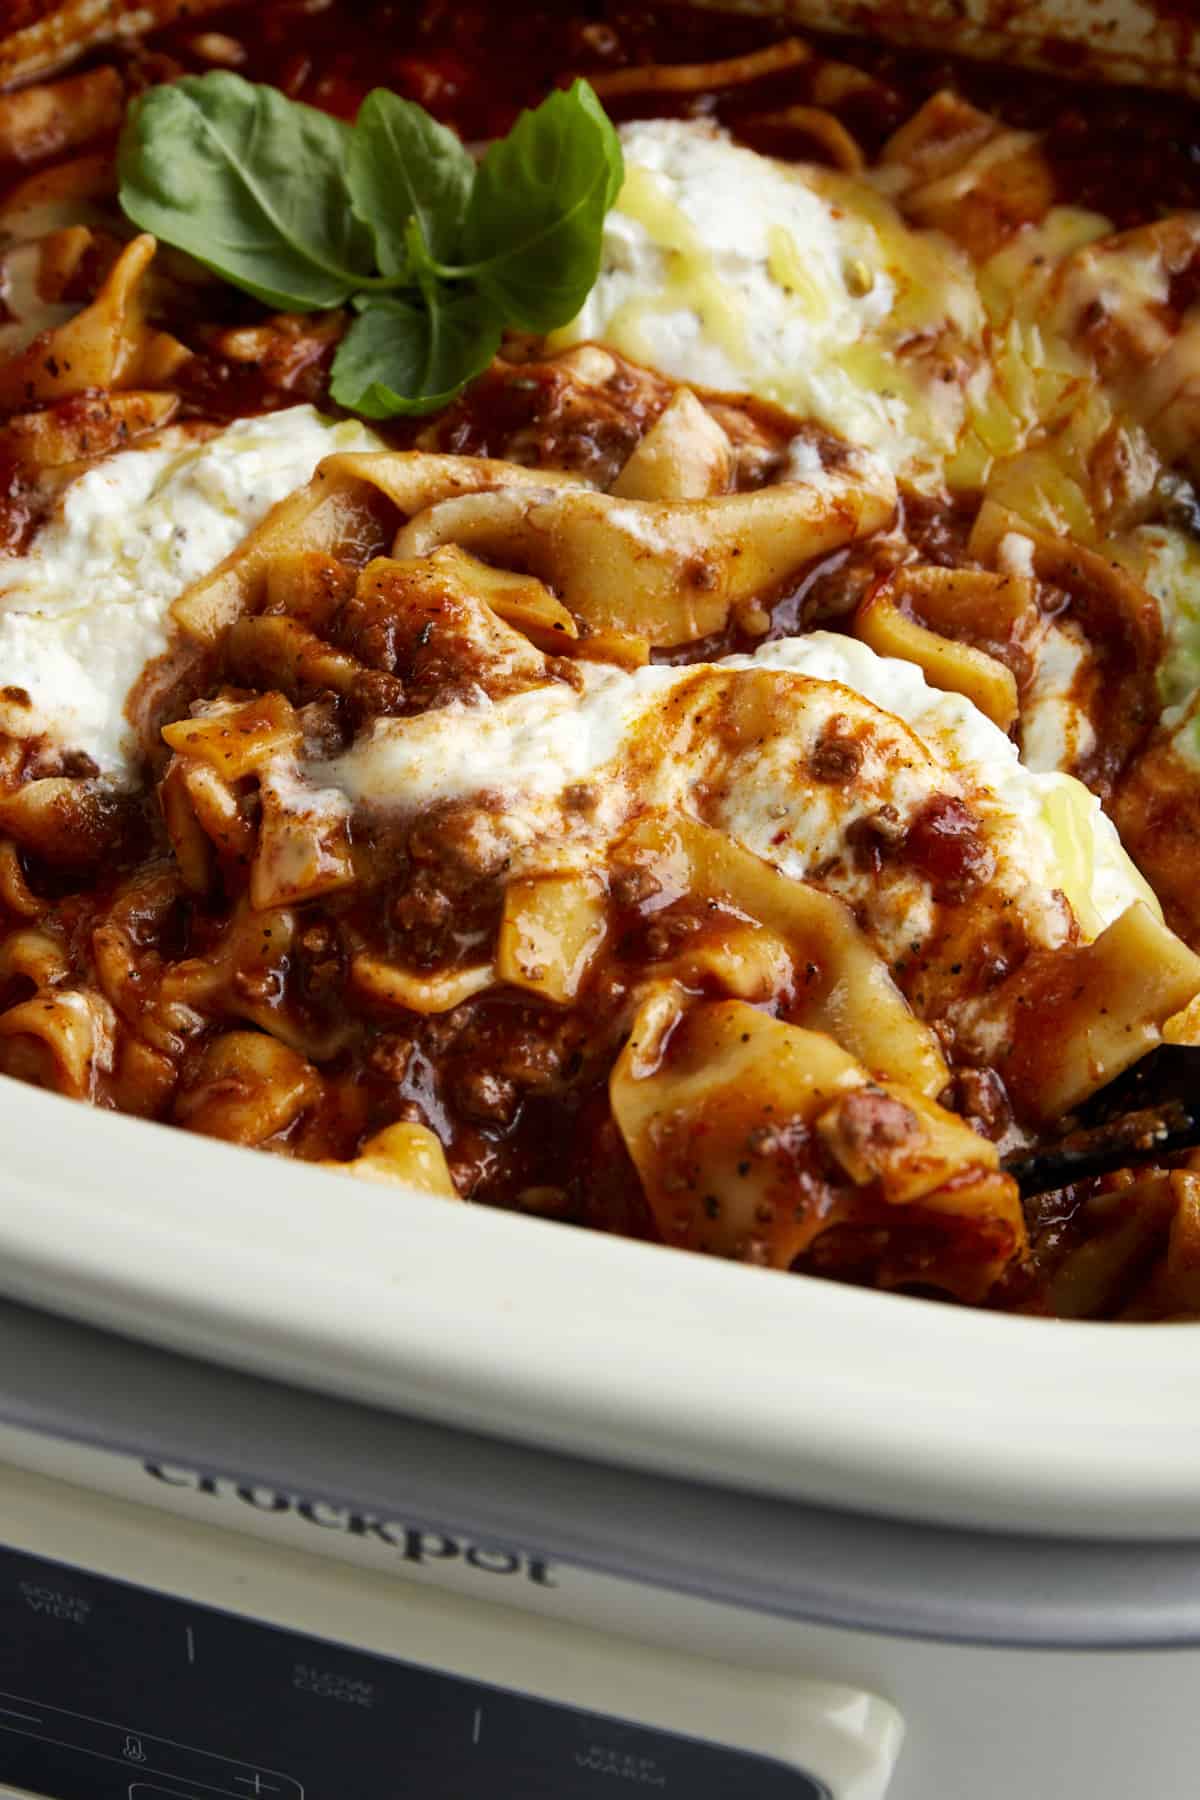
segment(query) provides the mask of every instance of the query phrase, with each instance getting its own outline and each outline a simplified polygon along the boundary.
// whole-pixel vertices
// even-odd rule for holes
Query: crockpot
[[[560,1799],[640,1789],[703,1800],[1120,1800],[1191,1800],[1200,1651],[1200,1338],[1193,1327],[1103,1326],[1007,1317],[769,1273],[360,1183],[86,1108],[0,1080],[0,1794],[67,1800],[199,1800],[207,1794]],[[911,39],[1053,62],[1050,36],[1082,44],[1105,73],[1195,84],[1200,55],[1186,7],[979,0],[947,8],[782,0],[777,10],[801,23],[880,23]]]
[[[247,1785],[278,1767],[315,1795],[535,1794],[554,1800],[662,1782],[694,1797],[889,1800],[1191,1796],[1194,1681],[1200,1673],[1200,1358],[1192,1328],[1065,1324],[983,1313],[768,1273],[349,1181],[5,1084],[0,1316],[0,1783],[54,1800],[249,1791],[195,1777],[204,1755],[237,1759]],[[425,1681],[450,1685],[374,1710],[336,1695]],[[518,1711],[481,1740],[470,1786],[451,1754],[496,1708]],[[405,1764],[410,1716],[424,1721],[416,1773]],[[221,1655],[186,1655],[218,1636]]]

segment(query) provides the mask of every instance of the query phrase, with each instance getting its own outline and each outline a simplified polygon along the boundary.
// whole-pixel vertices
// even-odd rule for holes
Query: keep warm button
[[[660,1770],[656,1759],[632,1754],[600,1745],[591,1745],[585,1753],[576,1752],[575,1762],[582,1769],[590,1773],[606,1775],[647,1788],[664,1788],[668,1778]]]
[[[495,1800],[534,1794],[564,1800],[615,1800],[618,1793],[645,1796],[645,1800],[852,1800],[882,1800],[882,1791],[861,1786],[833,1786],[789,1760],[630,1721],[493,1690],[476,1712],[484,1727],[472,1737],[492,1768],[503,1772],[504,1783],[467,1790]]]

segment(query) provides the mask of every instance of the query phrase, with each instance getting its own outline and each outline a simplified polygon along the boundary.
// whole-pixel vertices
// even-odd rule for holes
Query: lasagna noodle
[[[179,18],[194,19],[229,4],[231,0],[134,0],[64,0],[46,7],[42,17],[0,39],[0,89],[39,78],[111,42],[132,41]]]
[[[375,493],[410,521],[396,534],[396,554],[426,556],[445,543],[516,565],[553,583],[576,620],[593,632],[613,631],[668,645],[690,642],[722,628],[732,609],[798,573],[813,559],[887,524],[896,503],[890,483],[877,490],[852,476],[814,484],[802,480],[741,495],[663,503],[599,495],[568,477],[480,459],[412,454],[327,457],[306,490],[284,503],[217,571],[184,594],[174,605],[175,621],[191,636],[208,641],[242,611],[257,609],[271,559],[283,549],[333,551],[353,538]]]
[[[648,995],[611,1079],[613,1108],[665,1240],[786,1269],[822,1234],[862,1215],[867,1194],[877,1203],[870,1227],[878,1238],[889,1209],[910,1207],[962,1221],[989,1242],[989,1251],[954,1258],[954,1232],[947,1234],[945,1258],[927,1257],[926,1275],[964,1299],[979,1300],[1024,1241],[1024,1229],[1015,1184],[999,1171],[996,1149],[968,1126],[904,1083],[874,1082],[865,1068],[827,1036],[772,1019],[739,1000],[685,1007],[670,989]],[[840,1172],[831,1199],[814,1184],[798,1188],[794,1169],[809,1132],[819,1137]]]

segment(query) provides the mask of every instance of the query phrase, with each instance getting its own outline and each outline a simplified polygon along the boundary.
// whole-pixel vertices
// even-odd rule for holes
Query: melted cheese
[[[869,181],[814,167],[782,164],[736,145],[712,126],[656,119],[621,128],[628,177],[606,224],[601,272],[583,311],[558,341],[597,339],[680,380],[768,398],[885,457],[895,472],[933,483],[960,437],[969,375],[987,380],[982,363],[983,315],[967,259],[939,234],[910,229]],[[918,358],[903,349],[918,341],[925,347]]]
[[[860,869],[849,852],[853,825],[883,805],[892,806],[902,828],[934,795],[957,794],[972,803],[997,862],[996,884],[1021,910],[1042,942],[1060,944],[1069,928],[1058,891],[1070,898],[1085,936],[1093,936],[1145,890],[1096,799],[1069,777],[1024,769],[1011,742],[965,698],[931,689],[915,665],[880,657],[856,640],[822,632],[766,645],[755,654],[688,668],[651,666],[632,673],[583,663],[581,687],[543,686],[490,704],[449,706],[407,719],[382,719],[343,756],[305,771],[315,789],[333,786],[361,808],[416,812],[443,801],[479,802],[487,828],[517,874],[596,865],[619,830],[641,809],[697,811],[695,794],[703,783],[704,817],[796,880],[822,869],[822,884],[868,911],[876,942],[899,955],[930,928],[933,901],[925,879],[906,866],[882,877]],[[729,753],[717,733],[701,731],[649,760],[639,747],[696,675],[754,670],[806,679],[782,684],[774,714],[787,728]],[[852,781],[820,783],[805,772],[804,760],[836,716],[862,732],[866,753]],[[592,783],[594,805],[582,809],[564,804],[565,790]]]
[[[169,604],[184,588],[216,566],[273,505],[307,480],[324,454],[381,447],[377,437],[357,422],[329,423],[308,405],[237,423],[200,443],[173,434],[158,447],[128,450],[106,459],[69,484],[26,556],[0,564],[0,728],[17,736],[45,734],[60,748],[87,753],[102,772],[128,782],[135,774],[136,745],[123,706],[144,665],[166,650]]]
[[[1037,649],[1035,673],[1022,705],[1020,728],[1022,758],[1033,770],[1048,771],[1075,766],[1095,748],[1096,731],[1085,709],[1071,697],[1077,673],[1089,658],[1088,642],[1078,627],[1069,623],[1065,626],[1050,625]]]

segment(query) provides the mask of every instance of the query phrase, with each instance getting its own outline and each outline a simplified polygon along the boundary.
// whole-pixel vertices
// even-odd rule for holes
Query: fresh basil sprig
[[[333,361],[332,392],[339,404],[370,417],[428,412],[444,405],[487,365],[507,325],[542,333],[568,322],[580,308],[598,273],[603,221],[624,179],[619,139],[589,84],[581,80],[521,115],[507,137],[492,143],[478,166],[454,134],[416,105],[382,88],[366,97],[353,127],[232,73],[220,72],[149,89],[130,109],[119,151],[120,201],[130,219],[268,305],[284,310],[323,310],[351,302],[357,314]]]
[[[401,413],[422,413],[447,406],[464,385],[486,369],[500,342],[502,325],[485,298],[468,287],[459,292],[434,290],[416,301],[398,294],[355,300],[360,312],[339,347],[333,369],[333,394],[340,404],[368,418],[379,419]]]

